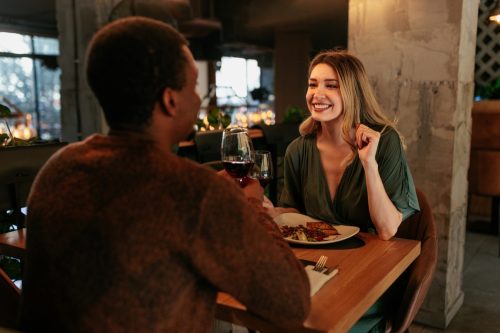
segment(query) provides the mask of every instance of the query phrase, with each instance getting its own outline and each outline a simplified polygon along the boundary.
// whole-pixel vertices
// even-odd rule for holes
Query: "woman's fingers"
[[[361,127],[365,125],[357,124],[356,127],[355,137],[356,141],[356,144],[359,150],[360,149],[362,148],[362,129]]]
[[[356,133],[356,142],[358,149],[362,149],[363,148],[372,142],[377,141],[378,141],[380,137],[380,133],[364,125],[360,124],[357,126]]]

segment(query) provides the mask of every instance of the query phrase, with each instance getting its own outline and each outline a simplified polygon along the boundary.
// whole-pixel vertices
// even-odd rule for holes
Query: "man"
[[[87,61],[87,75],[90,86],[99,100],[111,130],[108,135],[94,135],[81,142],[69,145],[54,155],[38,175],[29,198],[27,223],[28,237],[22,301],[22,329],[73,332],[210,332],[214,314],[216,293],[220,289],[233,295],[258,315],[279,325],[299,325],[307,315],[310,306],[308,281],[303,269],[262,207],[262,190],[254,181],[242,190],[232,181],[171,153],[171,147],[191,131],[200,105],[200,99],[195,90],[197,73],[194,61],[183,37],[167,25],[158,21],[139,17],[119,20],[101,29],[91,41]]]

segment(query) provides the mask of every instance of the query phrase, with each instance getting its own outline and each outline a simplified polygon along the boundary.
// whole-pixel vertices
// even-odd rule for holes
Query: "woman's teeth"
[[[314,108],[319,111],[323,111],[327,109],[332,105],[329,104],[313,104]]]

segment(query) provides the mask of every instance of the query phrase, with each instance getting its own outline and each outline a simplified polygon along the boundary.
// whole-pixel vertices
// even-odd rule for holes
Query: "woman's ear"
[[[166,115],[170,117],[172,117],[176,116],[177,112],[176,103],[175,101],[177,96],[176,97],[176,92],[172,89],[168,87],[164,89],[161,100],[159,101],[162,112]]]

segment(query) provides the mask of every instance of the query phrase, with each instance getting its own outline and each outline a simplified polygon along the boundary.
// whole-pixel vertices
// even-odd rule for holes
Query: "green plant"
[[[205,129],[205,130],[216,129],[223,129],[230,125],[231,117],[220,109],[216,107],[212,107],[212,108],[208,110],[206,118],[206,123],[204,119],[198,119],[196,123],[198,130]]]
[[[476,84],[475,86],[475,90],[474,94],[475,96],[480,98],[481,99],[500,99],[500,77],[490,82],[490,84],[484,85],[480,85]]]
[[[268,89],[264,87],[260,87],[254,89],[250,92],[252,99],[258,101],[262,103],[268,100],[270,93]]]
[[[296,106],[289,106],[286,111],[284,117],[283,122],[286,123],[300,123],[304,120],[306,119],[307,115],[306,111],[300,107]]]

